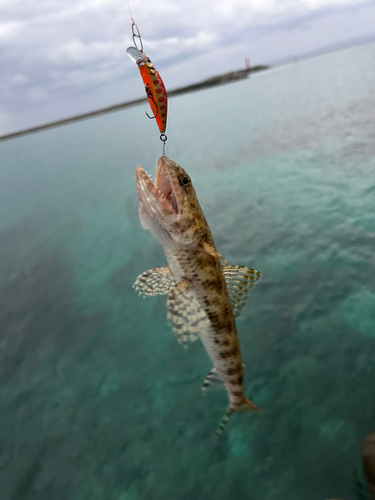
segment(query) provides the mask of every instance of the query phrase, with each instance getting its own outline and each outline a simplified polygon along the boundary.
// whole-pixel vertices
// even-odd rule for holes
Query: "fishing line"
[[[301,0],[296,0],[296,2],[300,4],[302,6],[307,10],[310,12],[312,12],[312,10],[310,9],[305,5],[301,2],[299,1]]]
[[[128,6],[131,19],[133,20],[133,15],[131,9],[129,0],[127,0],[127,2]]]

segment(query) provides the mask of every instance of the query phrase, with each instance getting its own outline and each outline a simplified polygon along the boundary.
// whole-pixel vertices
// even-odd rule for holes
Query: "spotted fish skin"
[[[164,285],[155,284],[155,290],[164,289],[156,293],[168,293],[167,304],[167,318],[178,340],[185,346],[199,336],[214,366],[213,370],[224,385],[229,397],[228,409],[218,430],[219,435],[232,412],[244,409],[258,412],[258,407],[244,396],[243,389],[243,366],[234,313],[242,307],[249,291],[262,276],[259,272],[243,266],[225,266],[226,262],[217,251],[212,235],[189,177],[181,167],[164,155],[159,159],[154,184],[141,167],[136,169],[136,181],[140,203],[140,219],[144,228],[149,230],[163,246],[169,267],[164,268]],[[135,287],[143,295],[150,294],[141,282],[148,279],[151,271],[147,271],[136,280]],[[209,385],[211,378],[207,377],[205,383]]]
[[[178,281],[184,279],[191,285],[191,289],[207,319],[199,335],[202,342],[228,392],[230,403],[230,407],[234,410],[240,407],[243,403],[243,371],[240,347],[237,331],[227,288],[222,269],[220,258],[210,254],[198,244],[196,247],[188,250],[181,249],[176,251],[166,249],[165,251],[168,263],[172,273]],[[212,249],[216,251],[210,231],[207,224],[205,239]]]

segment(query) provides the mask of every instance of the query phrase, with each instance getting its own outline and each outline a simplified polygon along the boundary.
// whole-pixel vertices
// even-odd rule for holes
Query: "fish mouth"
[[[140,201],[144,206],[148,206],[154,214],[161,213],[164,215],[171,215],[178,216],[182,211],[182,202],[179,183],[173,162],[167,156],[162,156],[159,160],[156,168],[155,181],[153,182],[146,172],[139,165],[136,170],[136,182],[138,190],[138,197]]]

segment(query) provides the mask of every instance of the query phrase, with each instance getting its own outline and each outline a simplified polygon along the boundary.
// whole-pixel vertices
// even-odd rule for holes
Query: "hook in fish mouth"
[[[138,197],[141,203],[149,207],[154,214],[157,214],[161,209],[169,215],[179,215],[182,211],[182,202],[180,190],[181,188],[177,174],[176,164],[167,157],[163,155],[158,162],[156,170],[154,184],[143,168],[137,166],[136,173],[136,182],[138,190]]]

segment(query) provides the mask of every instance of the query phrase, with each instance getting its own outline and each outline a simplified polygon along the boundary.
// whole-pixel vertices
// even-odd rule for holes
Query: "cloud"
[[[54,108],[58,119],[68,112],[79,112],[142,95],[142,87],[139,83],[129,88],[126,84],[133,84],[137,70],[126,55],[126,48],[132,44],[129,11],[124,0],[2,0],[0,7],[0,109],[9,117],[35,112],[40,123]],[[169,81],[171,87],[175,87],[183,82],[196,80],[238,67],[251,49],[252,61],[269,62],[318,48],[336,41],[343,41],[371,31],[375,21],[375,8],[370,0],[260,0],[193,0],[181,3],[176,0],[131,0],[130,5],[142,34],[146,52]],[[340,19],[346,28],[329,29],[323,20]],[[346,22],[349,15],[354,22],[348,27]],[[178,68],[184,68],[185,75],[179,74]],[[49,113],[40,111],[49,108]],[[298,3],[303,3],[310,11]]]

